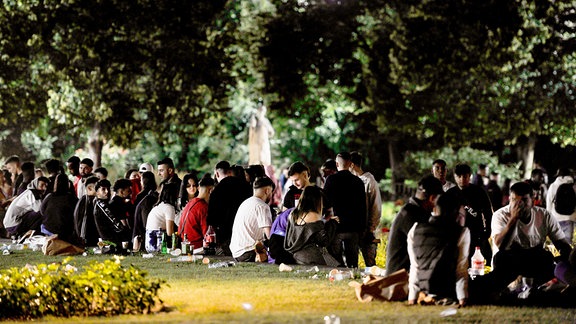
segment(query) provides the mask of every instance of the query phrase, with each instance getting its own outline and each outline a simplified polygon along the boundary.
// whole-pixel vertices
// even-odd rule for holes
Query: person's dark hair
[[[322,191],[319,187],[315,186],[308,186],[304,188],[297,205],[292,213],[293,220],[296,221],[301,217],[310,212],[322,213],[322,209],[323,195]]]
[[[184,207],[187,203],[189,198],[188,197],[188,193],[186,189],[190,187],[189,180],[191,179],[193,180],[195,185],[198,186],[199,182],[197,175],[197,172],[190,172],[192,173],[188,173],[183,177],[180,188],[180,206]],[[195,196],[197,196],[199,192],[196,192]]]
[[[109,176],[108,175],[108,170],[106,168],[102,167],[99,167],[94,170],[93,169],[93,173],[99,173],[103,175],[105,177]]]
[[[32,181],[35,177],[35,166],[33,162],[24,162],[21,166],[22,173],[23,177],[23,181],[24,183],[28,183]]]
[[[531,172],[531,177],[533,177],[537,175],[543,177],[544,175],[542,170],[540,169],[533,169]]]
[[[350,153],[350,159],[352,163],[353,163],[360,168],[363,168],[364,158],[361,153],[357,152],[358,151],[354,151]]]
[[[246,173],[248,174],[250,181],[253,184],[257,178],[262,177],[266,175],[263,165],[249,165],[246,169]]]
[[[439,179],[436,178],[432,175],[428,175],[420,180],[418,184],[418,190],[421,192],[425,193],[427,196],[434,195],[442,194],[444,192],[442,186],[442,184]]]
[[[165,158],[157,162],[157,165],[167,165],[169,169],[170,168],[175,169],[173,160],[171,158],[167,157],[165,157]]]
[[[116,180],[113,187],[113,190],[116,192],[121,189],[124,189],[129,188],[132,186],[132,182],[128,179],[124,179],[123,178]]]
[[[265,187],[272,187],[272,191],[273,190],[275,189],[275,185],[273,181],[268,177],[267,176],[264,176],[256,178],[253,184],[253,188],[256,189],[262,188]]]
[[[91,176],[87,178],[85,182],[85,186],[87,186],[91,184],[96,184],[99,180],[99,178],[95,176]]]
[[[142,184],[143,186],[142,191],[150,191],[150,190],[154,191],[157,189],[157,185],[155,177],[153,172],[149,171],[146,171],[141,174]]]
[[[486,169],[487,165],[482,163],[481,162],[478,166],[479,169]]]
[[[343,159],[345,161],[350,161],[350,159],[351,157],[349,152],[341,152],[337,154],[337,157],[339,157]]]
[[[234,176],[240,178],[245,181],[246,179],[246,174],[245,170],[243,166],[238,164],[235,164],[231,166],[231,169]]]
[[[41,176],[42,177],[38,177],[37,180],[39,182],[43,182],[47,184],[51,183],[50,182],[50,181],[47,177]]]
[[[68,178],[65,174],[60,173],[56,176],[53,190],[55,195],[64,195],[70,192],[70,182]]]
[[[336,171],[337,169],[336,161],[332,159],[327,159],[323,164],[321,167],[321,169],[327,169]]]
[[[162,186],[162,191],[161,191],[157,205],[163,202],[171,205],[175,207],[176,207],[176,204],[178,196],[178,190],[179,190],[178,186],[174,183],[170,183],[164,182]]]
[[[138,170],[134,168],[133,168],[126,170],[125,177],[123,178],[130,179],[131,174],[135,172],[138,173]]]
[[[73,156],[71,157],[65,162],[73,164],[74,165],[79,165],[80,163],[80,158],[77,156]]]
[[[292,176],[292,175],[301,173],[305,171],[309,173],[307,174],[310,175],[310,169],[303,163],[299,161],[297,161],[290,165],[289,169],[288,170],[288,176]]]
[[[103,179],[96,182],[95,188],[96,192],[99,188],[103,187],[107,188],[111,188],[111,183],[107,179]]]
[[[461,176],[467,174],[472,174],[471,168],[469,165],[465,164],[457,164],[454,169],[454,174],[458,175],[456,176]]]
[[[510,187],[510,192],[514,193],[518,196],[523,196],[529,194],[531,197],[533,192],[532,187],[529,183],[524,181],[519,181],[521,182],[517,182]]]
[[[215,181],[212,177],[210,173],[206,173],[199,182],[199,186],[202,187],[206,187],[213,186],[215,185]]]
[[[227,161],[223,160],[218,162],[215,167],[215,170],[221,170],[225,172],[228,172],[231,168],[230,163]]]
[[[7,170],[2,170],[3,172],[4,179],[7,184],[11,186],[12,186],[12,182],[11,173]]]
[[[60,172],[60,161],[55,159],[51,159],[47,161],[46,160],[45,165],[46,169],[49,175],[50,174],[56,174]]]
[[[441,159],[437,159],[433,161],[432,164],[432,165],[439,164],[443,165],[445,168],[447,165],[447,164],[445,160]]]
[[[436,204],[440,211],[439,217],[445,218],[446,219],[455,221],[459,214],[460,208],[464,204],[463,198],[459,191],[452,191],[454,192],[447,193],[440,195],[436,202]]]
[[[93,167],[94,165],[94,163],[92,159],[88,158],[85,158],[81,160],[80,164],[84,164],[90,166],[88,167]]]
[[[19,156],[15,155],[10,156],[5,162],[5,165],[11,163],[15,163],[20,164],[20,160]]]

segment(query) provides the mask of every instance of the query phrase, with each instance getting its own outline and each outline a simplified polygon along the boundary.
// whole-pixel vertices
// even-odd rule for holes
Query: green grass
[[[331,282],[325,277],[329,269],[322,269],[318,279],[310,279],[311,273],[280,273],[276,265],[242,264],[232,268],[209,269],[206,265],[187,263],[168,263],[166,257],[156,257],[150,260],[131,255],[123,260],[124,265],[132,264],[147,271],[151,277],[161,278],[167,281],[160,293],[168,311],[150,315],[125,315],[109,318],[46,318],[42,321],[63,322],[209,322],[305,322],[322,323],[324,315],[335,314],[341,318],[342,323],[365,322],[398,322],[402,323],[425,322],[522,322],[571,323],[576,320],[576,310],[556,308],[528,308],[481,306],[459,309],[456,315],[443,319],[439,314],[447,307],[437,306],[407,306],[402,302],[385,303],[375,302],[363,304],[356,300],[353,289],[347,285],[347,281]],[[19,251],[7,256],[0,256],[2,260],[0,268],[19,267],[29,264],[60,262],[64,257],[47,257],[38,252]],[[105,260],[108,256],[76,256],[71,263],[79,267],[91,260]],[[251,311],[243,308],[244,303],[252,305]],[[310,268],[296,265],[296,269]]]

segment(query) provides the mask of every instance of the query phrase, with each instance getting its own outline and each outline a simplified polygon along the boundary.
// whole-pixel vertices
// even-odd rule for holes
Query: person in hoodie
[[[74,212],[78,199],[70,190],[70,182],[65,174],[58,173],[55,178],[53,192],[49,193],[42,202],[40,210],[42,215],[42,221],[41,230],[43,234],[50,235],[57,234],[60,239],[74,244],[78,241],[75,235],[74,226]]]
[[[21,236],[29,230],[33,230],[40,231],[40,227],[42,222],[42,217],[40,213],[40,208],[43,196],[49,181],[47,177],[38,177],[40,178],[33,179],[25,191],[13,200],[6,212],[3,223],[9,236]]]
[[[82,239],[85,246],[96,246],[99,236],[98,230],[97,230],[94,218],[94,200],[96,196],[96,192],[95,188],[96,184],[99,180],[95,175],[90,177],[85,180],[85,195],[81,197],[76,205],[74,212],[74,222],[76,234]]]
[[[569,243],[572,243],[573,236],[574,230],[574,220],[576,220],[576,211],[566,215],[558,212],[555,207],[555,200],[558,189],[562,184],[574,184],[574,179],[569,168],[559,168],[557,172],[556,178],[554,182],[549,186],[546,196],[546,208],[549,212],[559,223],[561,228],[565,235],[565,236]]]

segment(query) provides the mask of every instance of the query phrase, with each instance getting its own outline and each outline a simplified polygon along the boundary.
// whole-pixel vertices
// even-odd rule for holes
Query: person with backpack
[[[569,168],[560,168],[557,173],[557,176],[555,180],[550,186],[546,198],[546,208],[553,217],[558,221],[565,236],[569,243],[572,244],[573,240],[574,226],[574,221],[576,221],[576,193],[574,189],[574,179]]]

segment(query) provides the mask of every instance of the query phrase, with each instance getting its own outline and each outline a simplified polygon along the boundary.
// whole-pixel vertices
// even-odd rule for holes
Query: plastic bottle
[[[475,275],[480,276],[484,275],[484,267],[485,259],[482,254],[479,246],[476,246],[475,251],[472,257],[471,262],[472,275]]]
[[[233,261],[224,261],[222,262],[212,263],[208,265],[208,268],[215,268],[230,267],[235,266],[236,263]]]
[[[203,248],[204,246],[204,254],[207,255],[214,255],[215,253],[216,241],[216,234],[212,226],[209,225],[204,237]]]
[[[334,269],[329,272],[328,277],[328,278],[331,282],[336,281],[341,281],[341,280],[354,278],[354,275],[352,271]]]
[[[191,255],[181,255],[181,256],[169,259],[169,262],[194,262],[195,260],[193,256]]]

